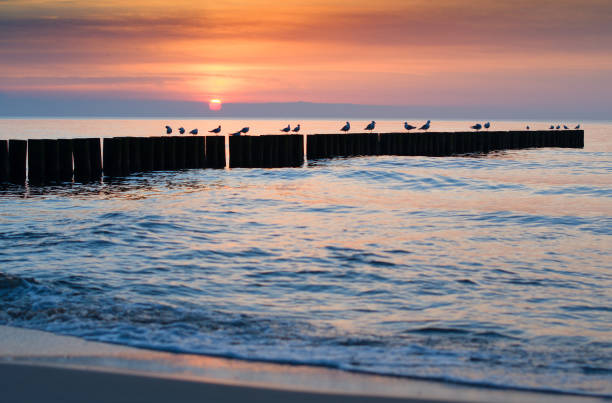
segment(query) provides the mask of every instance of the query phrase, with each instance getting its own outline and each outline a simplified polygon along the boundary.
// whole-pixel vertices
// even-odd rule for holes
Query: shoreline
[[[0,325],[0,387],[7,402],[50,401],[124,401],[129,395],[129,401],[160,402],[179,396],[181,401],[196,401],[206,397],[215,401],[239,402],[244,401],[284,401],[307,402],[313,401],[380,402],[523,402],[554,403],[611,401],[607,398],[507,389],[489,388],[441,382],[356,373],[320,367],[256,362],[199,355],[162,352],[89,341],[69,336],[60,336],[46,332]],[[97,385],[96,400],[92,400],[92,385]],[[108,389],[99,385],[114,385]]]

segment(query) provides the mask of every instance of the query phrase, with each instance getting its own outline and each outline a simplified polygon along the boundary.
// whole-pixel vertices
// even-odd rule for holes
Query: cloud
[[[551,0],[502,2],[490,0],[456,1],[395,0],[367,1],[322,0],[273,2],[265,0],[236,0],[216,3],[179,1],[169,7],[164,1],[115,1],[69,2],[32,0],[0,2],[0,89],[27,91],[74,91],[196,99],[217,95],[242,100],[326,100],[333,102],[407,103],[415,95],[429,102],[452,101],[480,102],[488,97],[503,97],[508,102],[521,102],[521,94],[543,91],[530,98],[543,102],[565,94],[563,87],[574,88],[577,97],[607,99],[602,93],[611,89],[612,56],[608,50],[612,39],[612,8],[606,0]]]

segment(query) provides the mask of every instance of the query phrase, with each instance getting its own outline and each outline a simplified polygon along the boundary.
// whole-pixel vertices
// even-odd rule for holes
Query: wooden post
[[[116,159],[114,138],[103,138],[102,143],[103,141],[103,149],[102,147],[103,153],[103,172],[104,176],[115,176],[113,169],[113,160]]]
[[[390,155],[391,153],[391,134],[389,133],[381,133],[380,136],[380,154],[383,155]]]
[[[175,169],[177,170],[186,169],[186,159],[187,151],[186,142],[186,138],[178,136],[174,136],[175,148]]]
[[[490,150],[490,144],[491,134],[488,130],[487,132],[482,133],[482,150],[484,153],[488,153]]]
[[[317,158],[327,158],[331,155],[331,151],[330,148],[332,143],[330,135],[319,134],[318,137],[317,141],[318,145],[318,151]]]
[[[100,140],[99,138],[88,138],[89,145],[90,159],[90,171],[91,179],[96,181],[101,179],[102,171],[101,149]]]
[[[293,135],[290,134],[286,135],[279,136],[280,166],[285,167],[289,167],[293,166],[292,155],[292,141]]]
[[[361,148],[361,155],[372,155],[372,142],[371,140],[372,136],[369,132],[362,137]]]
[[[304,165],[305,160],[304,159],[304,141],[305,135],[295,135],[294,137],[294,141],[296,144],[296,149],[295,154],[296,152],[295,158],[296,156],[295,165],[296,167],[300,167]]]
[[[8,182],[9,178],[9,161],[8,144],[8,140],[0,140],[0,183]]]
[[[165,161],[166,149],[164,139],[163,137],[155,136],[150,138],[153,150],[152,152],[153,156],[152,165],[152,170],[155,171],[165,170]]]
[[[197,139],[194,135],[190,137],[186,137],[183,139],[185,143],[186,147],[186,160],[185,167],[189,169],[193,169],[197,168],[198,161],[197,148]]]
[[[577,136],[578,136],[576,143],[576,147],[579,148],[584,148],[584,130],[578,130]]]
[[[197,168],[206,168],[205,144],[206,139],[205,136],[197,136],[196,139],[196,150],[197,164]]]
[[[225,136],[206,136],[206,154],[207,166],[211,168],[224,168],[226,164],[225,157]]]
[[[337,157],[342,155],[341,142],[341,138],[342,134],[333,134],[330,138],[331,142],[331,146],[328,146],[328,153],[330,158]]]
[[[8,140],[9,158],[9,181],[14,184],[23,185],[25,184],[26,174],[26,164],[27,144],[27,140]]]
[[[252,155],[251,160],[251,164],[253,168],[260,168],[264,167],[264,149],[262,145],[263,141],[262,136],[252,136],[251,141],[251,151]]]
[[[118,171],[120,175],[129,175],[131,171],[130,162],[130,158],[131,154],[130,149],[130,137],[119,137],[115,139],[118,140],[118,146],[120,149],[119,157],[120,170]]]
[[[152,171],[154,166],[154,150],[153,139],[150,137],[139,137],[141,157],[140,156],[141,164],[141,169],[145,172]]]
[[[45,155],[45,180],[48,182],[56,182],[60,180],[59,145],[58,140],[52,139],[44,139]]]
[[[58,139],[59,155],[59,180],[63,182],[71,182],[73,178],[73,139]]]
[[[307,145],[306,149],[307,153],[307,159],[310,160],[315,159],[317,144],[317,136],[315,135],[307,135],[306,137]]]
[[[27,139],[28,157],[28,177],[30,185],[39,185],[44,183],[45,179],[45,171],[44,173],[45,165],[44,140],[40,139]]]
[[[280,155],[281,151],[280,142],[280,136],[278,135],[272,135],[271,138],[271,157],[272,167],[276,167],[277,168],[281,166],[280,164],[281,160]]]
[[[75,181],[83,183],[91,180],[91,166],[90,161],[91,155],[89,147],[90,143],[89,139],[83,138],[73,139],[74,170]]]
[[[142,172],[141,157],[141,145],[140,138],[136,137],[128,137],[129,147],[129,159],[130,167],[129,172]]]
[[[229,136],[229,152],[230,162],[229,164],[230,168],[236,168],[241,166],[242,162],[242,156],[243,136]]]
[[[164,150],[164,170],[174,170],[176,165],[176,146],[174,137],[162,137]]]

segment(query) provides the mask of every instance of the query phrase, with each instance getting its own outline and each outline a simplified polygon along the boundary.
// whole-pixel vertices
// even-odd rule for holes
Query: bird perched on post
[[[566,125],[563,125],[564,129],[568,130],[570,128]]]
[[[172,133],[172,129],[171,127],[166,125],[165,127],[166,129],[166,134],[170,134]]]
[[[411,125],[406,122],[404,122],[404,128],[409,131],[414,129],[417,127]]]
[[[482,129],[482,125],[479,123],[478,123],[473,126],[471,126],[471,128],[477,130],[477,131],[481,129]]]
[[[530,126],[526,126],[526,130],[530,130]]]
[[[575,128],[576,130],[579,129],[580,129],[580,124],[578,124]]]
[[[220,133],[221,129],[221,125],[220,124],[217,128],[210,130],[209,129],[209,133],[213,133],[217,134]]]
[[[348,132],[350,129],[350,123],[347,121],[346,123],[340,130],[344,132]]]
[[[491,122],[487,122],[484,124],[484,128],[488,130],[489,129],[491,124],[489,123]]]
[[[371,132],[374,130],[376,122],[374,120],[372,121],[366,126],[364,130],[369,130]]]
[[[198,129],[196,128],[192,130],[189,132],[189,133],[193,135],[197,135],[198,133]]]
[[[288,126],[280,130],[281,131],[287,133],[291,130],[290,127],[290,125],[288,125]]]
[[[185,132],[185,129],[182,127],[179,128],[179,133],[182,134],[186,133]]]
[[[428,120],[427,123],[420,127],[419,130],[428,130],[430,128],[430,124],[431,122],[432,121]]]
[[[560,125],[557,125],[556,128],[558,131],[560,129]]]
[[[239,136],[244,133],[247,133],[249,131],[249,127],[243,127],[242,129],[234,133],[232,133],[229,135],[235,136]]]
[[[549,130],[553,130],[554,129],[554,125],[551,125],[549,128]]]
[[[294,133],[298,133],[299,132],[301,128],[300,124],[299,124],[292,130]]]

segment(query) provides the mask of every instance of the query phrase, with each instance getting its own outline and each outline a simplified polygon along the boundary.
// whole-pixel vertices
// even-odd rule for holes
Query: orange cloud
[[[0,1],[0,90],[83,92],[205,101],[213,96],[222,96],[225,101],[290,101],[299,100],[390,104],[486,102],[492,98],[507,102],[522,102],[526,93],[535,102],[554,101],[575,91],[594,99],[610,99],[612,60],[608,45],[612,39],[611,8],[608,1],[592,0],[525,1],[501,2],[490,0],[461,1],[385,0],[374,2],[363,0],[300,1],[236,0],[216,3],[180,0],[170,6],[164,1],[95,1],[83,3],[38,0]]]

